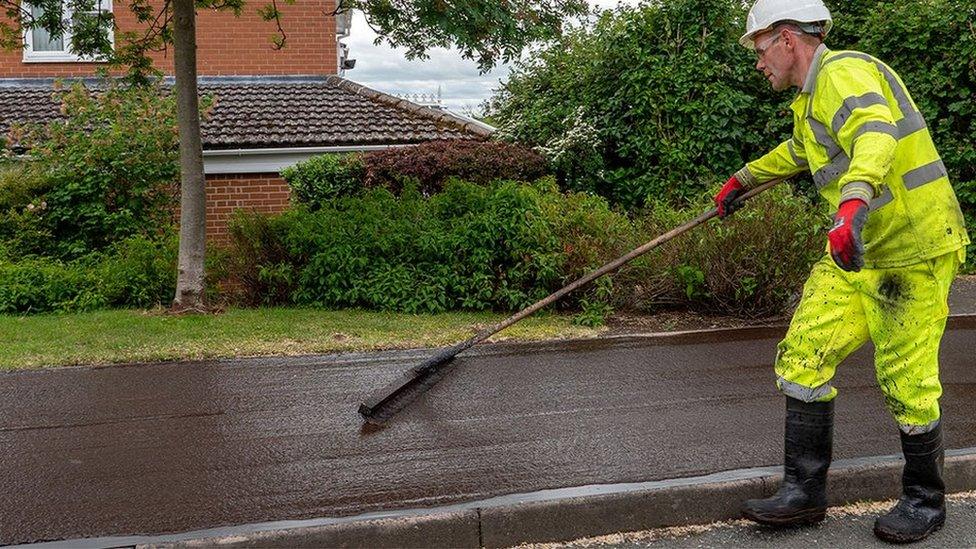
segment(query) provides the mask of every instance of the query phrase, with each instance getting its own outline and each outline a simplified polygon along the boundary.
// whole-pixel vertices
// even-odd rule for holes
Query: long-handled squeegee
[[[362,402],[358,411],[368,423],[381,425],[440,380],[446,372],[445,368],[456,355],[499,332],[584,285],[604,275],[612,272],[636,258],[717,216],[717,209],[713,208],[694,219],[644,244],[625,255],[610,262],[502,321],[479,332],[469,339],[439,351],[419,365],[408,370],[400,377]],[[743,202],[783,181],[783,179],[776,179],[759,186],[744,194],[737,202]]]

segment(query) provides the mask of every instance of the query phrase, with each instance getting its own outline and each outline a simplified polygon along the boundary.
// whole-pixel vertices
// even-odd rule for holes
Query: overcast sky
[[[482,102],[490,96],[493,89],[498,87],[499,81],[507,77],[509,70],[508,66],[500,66],[485,75],[480,75],[475,62],[462,59],[458,52],[439,48],[430,51],[430,59],[423,61],[407,61],[403,50],[373,45],[375,35],[366,23],[361,11],[354,15],[350,36],[342,40],[350,49],[349,57],[356,60],[355,68],[344,73],[346,78],[384,92],[394,94],[437,94],[440,87],[443,106],[464,113],[480,113]],[[619,3],[636,4],[636,0],[589,0],[591,5],[603,8],[613,8]]]

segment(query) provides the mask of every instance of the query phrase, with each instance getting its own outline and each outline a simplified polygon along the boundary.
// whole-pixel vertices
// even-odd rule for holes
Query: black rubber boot
[[[807,403],[787,396],[785,434],[784,479],[777,493],[770,498],[747,500],[743,508],[743,517],[761,524],[775,526],[793,526],[817,523],[823,521],[826,515],[826,476],[831,461],[832,447],[833,401]]]
[[[873,529],[877,537],[892,543],[908,543],[921,540],[942,527],[946,519],[945,496],[945,488],[942,478],[944,459],[944,451],[941,424],[938,424],[931,432],[917,435],[907,435],[901,432],[901,443],[906,463],[903,472],[903,494],[896,506],[885,515],[878,518]]]

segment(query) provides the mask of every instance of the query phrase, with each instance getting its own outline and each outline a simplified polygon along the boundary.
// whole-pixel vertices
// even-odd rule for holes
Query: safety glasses
[[[776,42],[782,38],[782,34],[778,34],[774,37],[765,42],[765,44],[761,47],[757,45],[754,49],[757,56],[757,59],[762,60],[765,55],[768,51]]]

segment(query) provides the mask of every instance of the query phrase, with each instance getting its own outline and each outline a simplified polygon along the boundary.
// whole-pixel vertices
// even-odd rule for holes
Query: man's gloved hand
[[[836,264],[843,270],[855,272],[860,271],[864,264],[864,247],[861,236],[861,232],[868,218],[868,205],[863,200],[854,198],[845,201],[840,205],[835,218],[833,228],[829,231],[828,236],[831,255]]]
[[[736,198],[745,193],[746,190],[736,177],[732,176],[723,186],[714,199],[718,212],[719,218],[724,218],[734,212],[741,205],[735,202]]]

